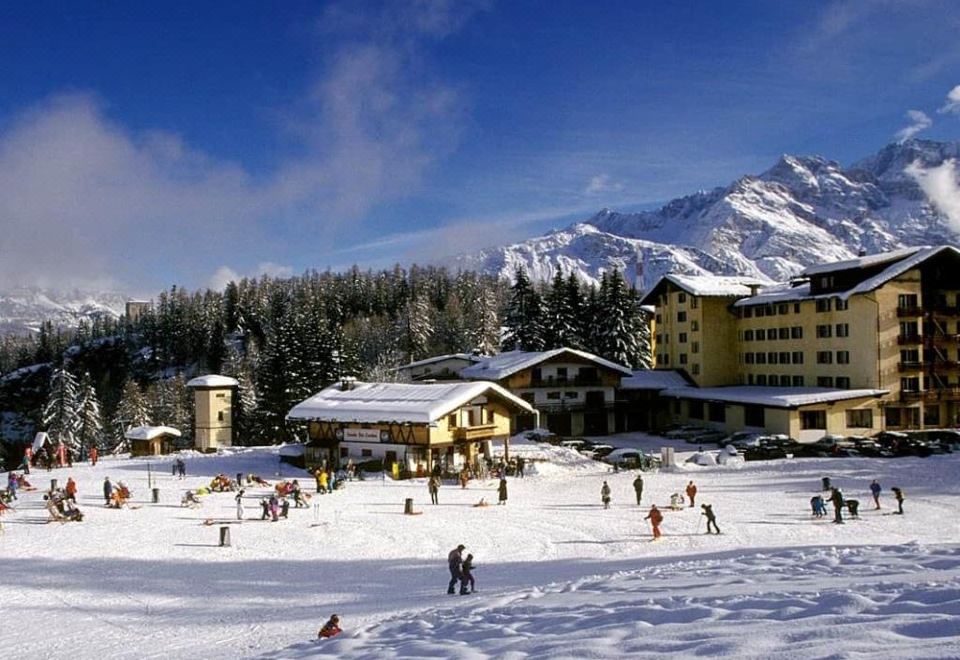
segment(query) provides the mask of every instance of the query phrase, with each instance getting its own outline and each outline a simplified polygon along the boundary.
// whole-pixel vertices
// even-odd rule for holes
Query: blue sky
[[[400,0],[386,3],[332,2],[5,3],[0,13],[0,279],[57,286],[112,286],[145,293],[175,283],[193,287],[221,283],[227,276],[419,262],[538,234],[607,207],[636,209],[767,169],[781,153],[819,154],[847,163],[882,148],[923,113],[932,124],[917,135],[939,139],[960,139],[960,116],[940,110],[960,79],[960,4],[933,0],[859,0],[855,2],[527,2]]]

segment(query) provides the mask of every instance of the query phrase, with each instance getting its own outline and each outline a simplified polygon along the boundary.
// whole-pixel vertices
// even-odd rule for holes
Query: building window
[[[790,330],[792,339],[803,339],[803,330],[802,326],[793,326]]]
[[[754,353],[752,352],[748,352],[744,354],[744,360],[746,364],[754,364]]]
[[[726,407],[724,403],[716,402],[711,402],[708,406],[708,419],[712,422],[724,423],[726,420]]]
[[[901,337],[906,338],[915,339],[919,337],[919,327],[916,321],[899,322],[900,334]]]
[[[687,341],[687,333],[683,332],[680,332],[678,338],[678,342],[681,343],[686,343]]]
[[[765,316],[765,308],[762,306],[756,306],[755,308],[754,306],[755,316],[758,318]]]
[[[690,325],[691,332],[692,331],[698,331],[699,329],[699,322],[696,320],[691,320]]]
[[[830,288],[834,286],[834,276],[820,276],[819,281],[820,287],[825,288]]]
[[[548,391],[546,394],[546,398],[549,400],[561,400],[561,393],[558,391]]]
[[[767,331],[767,340],[769,341],[773,341],[777,339],[777,328],[769,328]]]
[[[662,342],[662,334],[657,334],[655,340],[657,344],[663,343]]]
[[[792,385],[795,387],[804,387],[804,377],[802,376],[796,375],[792,377]]]
[[[686,322],[687,318],[686,312],[685,311],[681,311],[677,313],[677,321],[680,322]]]
[[[766,338],[766,333],[765,329],[760,328],[755,331],[756,340],[759,341],[764,341]]]
[[[816,300],[816,310],[818,313],[827,312],[831,311],[831,299],[827,298],[822,298]]]
[[[749,329],[744,331],[744,341],[753,341],[754,339],[754,331],[751,329]]]
[[[699,375],[700,371],[700,367],[699,363],[695,363],[691,365],[691,371],[692,375]]]
[[[743,310],[743,317],[746,318],[752,318],[753,315],[753,311],[751,307],[745,307]]]
[[[766,305],[765,308],[765,312],[766,316],[771,316],[771,317],[776,315],[776,308],[772,305]]]
[[[765,425],[765,421],[764,408],[761,406],[748,405],[744,407],[744,422],[746,426],[763,428]]]
[[[850,389],[850,378],[843,376],[838,376],[835,381],[836,387],[840,389]]]
[[[770,375],[768,378],[768,382],[769,386],[778,386],[779,384],[779,379],[777,375]]]
[[[694,353],[699,353],[699,342],[692,342],[691,347],[691,352]]]
[[[832,364],[832,351],[817,351],[817,364]]]
[[[789,313],[789,308],[788,304],[784,303],[783,303],[778,306],[778,313],[781,315],[785,315]]]
[[[495,414],[493,410],[487,410],[486,412],[487,420],[487,424],[494,424],[495,422]]]
[[[682,353],[680,354],[679,355],[679,364],[684,365],[688,364],[687,363],[687,355],[686,353]]]
[[[655,315],[655,323],[660,324],[662,321],[661,313],[660,315],[659,313]]]
[[[450,414],[448,417],[448,426],[451,428],[456,428],[457,426],[457,415],[455,414]]]
[[[833,388],[833,377],[827,376],[818,376],[817,379],[817,387],[824,387]]]
[[[884,409],[885,415],[885,423],[887,427],[900,427],[902,420],[900,408],[895,408],[889,407]]]
[[[849,324],[845,323],[839,323],[841,324],[836,324],[835,329],[837,337],[849,337]]]
[[[803,359],[803,355],[804,355],[802,351],[794,351],[791,356],[793,360],[791,360],[793,364],[803,364],[804,360]]]
[[[756,353],[756,364],[766,364],[766,353],[761,352],[757,352],[759,353]]]
[[[766,386],[767,384],[767,376],[764,374],[759,374],[756,378],[756,382],[758,386]]]
[[[801,430],[822,429],[826,429],[826,411],[822,410],[815,411],[800,411],[800,422]]]
[[[801,304],[799,303],[794,303],[794,313],[796,314],[800,314],[801,312]]]
[[[779,364],[791,364],[791,357],[790,352],[784,351],[779,353]]]
[[[832,336],[832,330],[831,325],[827,324],[825,325],[820,325],[816,326],[816,338],[828,338]]]
[[[836,352],[836,360],[837,364],[849,364],[850,361],[849,352],[850,351],[842,350]]]
[[[567,399],[577,399],[578,397],[578,392],[574,391],[566,391],[568,392],[564,392],[564,398]]]
[[[698,304],[698,298],[694,296],[692,296],[690,300],[690,307],[693,309],[697,309],[699,305]]]
[[[898,297],[898,308],[903,309],[916,309],[918,306],[918,296],[915,294],[900,294]]]
[[[778,338],[781,340],[786,340],[790,338],[790,329],[786,327],[778,328]]]
[[[752,374],[748,374],[747,377],[747,384],[750,385],[754,385],[754,375]]]
[[[900,351],[900,359],[901,363],[910,364],[919,364],[920,361],[919,356],[919,349],[904,349]]]
[[[568,372],[567,367],[557,367],[556,372],[556,377],[558,381],[567,381]]]
[[[688,401],[688,417],[695,419],[704,419],[704,405],[703,401]]]
[[[873,411],[869,409],[863,410],[847,410],[847,427],[855,429],[868,429],[873,428]]]
[[[844,311],[848,309],[849,305],[849,301],[838,298],[835,299],[835,311]]]
[[[678,303],[682,303],[681,304],[686,302],[686,295],[683,291],[678,294]]]
[[[767,353],[767,360],[768,364],[778,364],[778,353],[772,351]]]
[[[905,392],[920,392],[920,383],[919,378],[915,377],[908,377],[906,378],[901,378],[901,390]]]

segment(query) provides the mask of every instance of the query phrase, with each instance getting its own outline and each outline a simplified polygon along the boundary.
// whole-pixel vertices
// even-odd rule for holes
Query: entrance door
[[[572,433],[572,425],[570,413],[552,413],[547,415],[547,429],[560,436],[570,436]]]

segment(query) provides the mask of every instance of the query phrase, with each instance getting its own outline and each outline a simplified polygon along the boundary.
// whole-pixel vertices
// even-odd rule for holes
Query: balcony
[[[924,392],[920,391],[912,391],[902,390],[900,394],[900,400],[903,402],[916,402],[922,400],[924,397]]]
[[[921,371],[923,368],[923,364],[920,362],[899,362],[898,365],[898,372],[908,372]]]
[[[897,307],[897,316],[902,318],[906,317],[913,318],[923,316],[924,311],[921,307],[917,306],[911,306],[907,307]]]
[[[560,401],[553,401],[535,404],[535,408],[539,411],[545,413],[586,412],[601,412],[614,409],[617,402],[609,401],[605,401],[602,403],[587,403],[581,400],[568,402]]]
[[[926,309],[935,316],[952,317],[960,316],[960,308],[944,306],[933,306]]]
[[[956,334],[949,334],[938,332],[935,333],[923,335],[927,343],[942,344],[954,344],[960,341],[960,335]]]
[[[951,371],[960,368],[960,362],[942,359],[924,362],[926,369],[937,372],[946,371]]]
[[[551,387],[555,388],[572,387],[599,387],[604,385],[599,377],[578,377],[561,379],[551,377],[538,379],[531,379],[529,387],[534,388],[542,388]]]
[[[960,401],[960,386],[950,386],[939,388],[926,390],[923,394],[923,401],[930,403],[934,403],[942,401]]]
[[[898,345],[917,345],[922,343],[923,339],[921,335],[918,334],[914,335],[899,335],[897,339]]]
[[[453,440],[460,442],[471,442],[491,439],[496,434],[496,425],[490,424],[484,425],[477,425],[466,427],[458,427],[453,430]]]

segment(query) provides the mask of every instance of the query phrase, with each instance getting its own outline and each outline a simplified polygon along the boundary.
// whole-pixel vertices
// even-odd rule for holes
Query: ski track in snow
[[[899,459],[805,459],[645,474],[644,507],[636,507],[631,485],[635,472],[612,473],[570,450],[518,444],[513,451],[550,457],[552,462],[525,479],[509,479],[509,505],[497,507],[495,480],[441,488],[439,506],[429,506],[424,480],[351,482],[344,490],[320,498],[321,510],[291,508],[290,521],[259,522],[257,502],[267,489],[247,489],[245,522],[231,525],[233,548],[216,548],[217,526],[203,526],[203,519],[233,520],[234,494],[212,494],[197,511],[178,507],[181,491],[206,483],[216,472],[303,475],[287,465],[279,469],[275,448],[187,456],[189,476],[184,482],[170,477],[170,458],[151,461],[152,476],[161,489],[161,504],[148,503],[145,459],[119,459],[30,475],[36,487],[73,474],[80,487],[79,504],[87,516],[83,523],[47,524],[39,491],[23,493],[0,541],[0,658],[161,658],[436,657],[441,658],[628,657],[862,658],[960,658],[960,525],[953,516],[960,502],[960,455]],[[699,502],[713,503],[723,535],[705,537],[696,510],[665,511],[664,540],[652,543],[644,516],[651,500],[663,505],[692,478],[700,488]],[[808,500],[826,474],[861,502],[861,519],[839,526],[810,519]],[[476,556],[479,593],[468,596],[446,596],[446,552],[461,541]],[[99,487],[106,476],[130,483],[138,509],[114,511],[103,508]],[[309,641],[332,611],[341,614],[346,632],[334,640]],[[613,444],[655,448],[669,441],[637,434],[613,439]],[[906,517],[890,515],[892,485],[907,489]],[[866,485],[875,477],[885,486],[883,511],[873,511]],[[613,489],[612,509],[601,509],[598,489],[605,478]],[[404,498],[413,496],[421,516],[402,516]],[[494,506],[473,508],[482,496]],[[300,477],[305,489],[312,489],[312,479]]]

